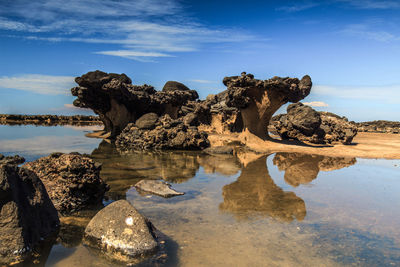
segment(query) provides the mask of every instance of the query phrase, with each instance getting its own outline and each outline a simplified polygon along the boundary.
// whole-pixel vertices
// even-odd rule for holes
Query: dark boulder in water
[[[64,154],[62,153],[54,153],[49,156],[41,158],[35,161],[26,163],[24,166],[36,173],[43,182],[56,209],[62,214],[66,214],[94,206],[102,205],[102,199],[108,187],[99,176],[101,165],[96,163],[88,157],[77,153]]]
[[[6,265],[22,261],[31,255],[32,250],[43,240],[51,237],[59,229],[59,220],[57,212],[49,197],[43,184],[35,173],[25,168],[21,168],[16,165],[24,161],[19,157],[5,157],[0,154],[0,265]]]

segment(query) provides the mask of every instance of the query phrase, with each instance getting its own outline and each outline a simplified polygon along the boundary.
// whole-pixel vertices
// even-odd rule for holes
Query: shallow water
[[[123,198],[128,200],[166,236],[164,252],[168,256],[166,260],[149,259],[139,265],[195,266],[400,266],[400,160],[337,158],[291,153],[279,153],[268,155],[242,154],[238,158],[231,156],[211,156],[193,152],[138,153],[121,155],[108,143],[84,137],[85,128],[14,126],[0,126],[0,153],[11,154],[17,153],[31,160],[55,151],[88,153],[96,160],[103,163],[102,178],[111,186],[104,203]],[[73,217],[64,218],[57,243],[53,245],[40,264],[47,266],[116,266],[81,245],[81,237],[85,226],[96,211],[89,211]],[[165,199],[156,196],[140,194],[132,187],[138,180],[145,179],[163,179],[171,183],[174,189],[185,192],[184,196]],[[48,142],[42,140],[58,140]]]

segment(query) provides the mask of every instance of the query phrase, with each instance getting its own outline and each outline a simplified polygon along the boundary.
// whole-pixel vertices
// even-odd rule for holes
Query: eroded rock
[[[158,247],[157,241],[155,237],[154,228],[150,222],[144,217],[126,200],[120,200],[110,204],[101,210],[94,216],[85,229],[84,243],[90,246],[100,250],[107,256],[113,259],[122,262],[131,263],[140,258],[155,253]]]
[[[24,167],[33,171],[43,182],[56,209],[62,214],[66,214],[94,206],[102,205],[102,199],[108,187],[99,176],[101,165],[96,163],[91,159],[78,153],[63,154],[61,153],[54,153],[49,156],[41,158],[35,161],[26,163]]]
[[[284,104],[288,102],[297,102],[307,96],[310,92],[312,85],[311,78],[307,75],[300,80],[296,78],[286,78],[274,77],[268,80],[262,80],[254,79],[254,75],[243,72],[241,76],[224,77],[223,83],[227,86],[227,91],[226,102],[227,106],[239,108],[243,122],[243,126],[256,136],[265,139],[268,135],[268,125],[273,114]]]
[[[164,181],[158,180],[150,180],[144,179],[135,184],[135,188],[141,191],[154,194],[160,196],[167,198],[175,196],[184,195],[184,193],[183,192],[179,192],[172,189],[170,184]]]
[[[19,164],[23,158],[19,157],[4,157],[0,154],[0,265],[6,265],[22,261],[31,255],[32,250],[43,240],[50,238],[53,234],[57,232],[59,225],[59,220],[57,212],[49,197],[43,184],[34,172],[24,168],[20,168],[15,164]]]

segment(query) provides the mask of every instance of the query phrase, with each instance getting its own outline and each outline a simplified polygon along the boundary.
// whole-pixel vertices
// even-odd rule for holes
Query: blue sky
[[[66,114],[89,113],[72,107],[73,98],[68,91],[74,86],[73,77],[98,69],[108,72],[125,73],[132,78],[134,84],[150,84],[160,89],[167,80],[177,80],[198,91],[201,98],[225,89],[222,83],[223,76],[239,75],[243,70],[252,73],[259,79],[267,79],[275,75],[299,77],[308,74],[312,77],[314,85],[311,94],[304,100],[319,110],[328,110],[357,121],[381,119],[400,120],[400,1],[340,0],[312,1],[248,1],[120,0],[35,0],[0,0],[0,113],[44,114]]]

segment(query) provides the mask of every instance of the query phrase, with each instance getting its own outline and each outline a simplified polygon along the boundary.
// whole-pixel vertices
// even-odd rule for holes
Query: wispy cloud
[[[214,81],[208,80],[196,79],[192,79],[187,81],[192,82],[203,84],[213,84],[218,82]]]
[[[307,10],[318,6],[322,3],[315,1],[310,1],[306,2],[300,2],[291,5],[287,5],[276,8],[277,11],[282,11],[290,13],[295,12],[297,12]]]
[[[321,101],[313,101],[311,102],[303,102],[304,105],[307,105],[313,107],[326,107],[330,106],[326,103]]]
[[[312,90],[313,94],[320,95],[328,96],[338,98],[352,99],[359,100],[365,100],[383,103],[384,104],[400,104],[400,85],[380,86],[337,86],[315,85]]]
[[[19,32],[19,37],[37,40],[43,40],[57,42],[63,42],[67,41],[74,42],[99,43],[119,45],[119,48],[105,51],[92,51],[97,54],[115,56],[144,61],[156,58],[174,56],[175,53],[197,51],[207,44],[218,43],[234,43],[255,40],[253,36],[241,30],[215,27],[211,28],[196,22],[190,17],[186,15],[183,8],[178,0],[122,0],[118,1],[110,0],[97,1],[93,0],[72,0],[67,2],[59,0],[38,0],[34,1],[22,0],[14,0],[1,5],[0,14],[0,29]]]
[[[400,37],[394,34],[387,31],[381,30],[376,30],[372,29],[370,25],[366,24],[353,24],[345,27],[341,32],[345,34],[358,37],[377,41],[382,42],[399,41]]]
[[[386,0],[388,1],[382,0],[337,0],[340,2],[344,2],[349,4],[357,8],[362,9],[393,9],[400,8],[400,2],[396,0],[395,1],[391,0]]]
[[[13,89],[28,91],[40,94],[53,95],[65,94],[69,94],[68,89],[74,86],[74,77],[68,76],[56,76],[33,74],[24,74],[26,75],[12,76],[6,76],[0,77],[0,88]]]

